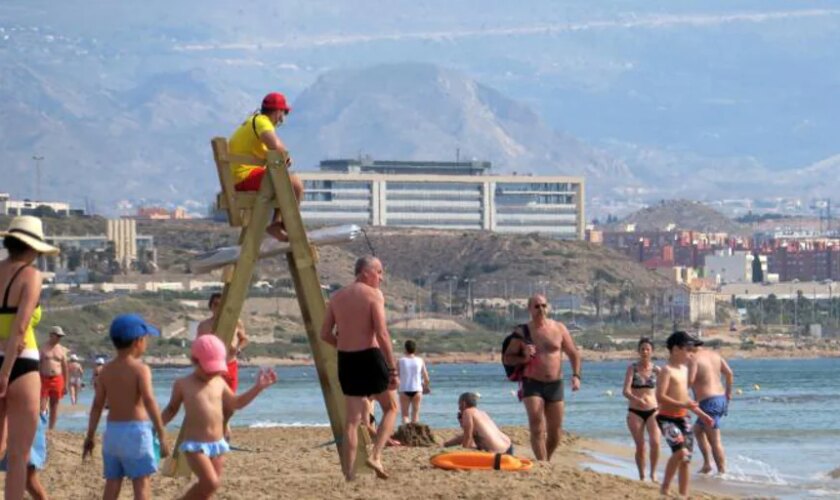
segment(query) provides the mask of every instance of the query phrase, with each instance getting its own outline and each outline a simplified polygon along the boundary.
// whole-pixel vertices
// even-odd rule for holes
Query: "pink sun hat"
[[[202,370],[208,373],[218,373],[227,371],[226,354],[226,349],[222,341],[216,336],[212,334],[206,334],[198,337],[193,343],[191,349],[191,354],[193,358],[197,360]]]

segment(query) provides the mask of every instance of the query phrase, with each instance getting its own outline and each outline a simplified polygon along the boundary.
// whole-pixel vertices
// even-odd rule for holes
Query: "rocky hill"
[[[734,221],[700,202],[685,200],[664,200],[659,203],[633,213],[623,219],[618,223],[607,226],[613,230],[624,227],[629,224],[636,224],[636,231],[644,231],[665,230],[668,226],[673,224],[676,229],[709,232],[722,232],[745,235],[750,234],[749,228]]]

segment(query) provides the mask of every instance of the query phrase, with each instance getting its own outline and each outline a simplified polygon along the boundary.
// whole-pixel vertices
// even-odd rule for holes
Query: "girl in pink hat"
[[[232,412],[245,407],[265,389],[277,382],[277,375],[272,369],[261,370],[254,385],[247,391],[238,395],[234,394],[221,376],[227,371],[226,352],[224,344],[215,334],[199,336],[192,344],[191,355],[195,369],[191,374],[174,382],[171,398],[162,415],[164,426],[174,418],[183,404],[186,411],[182,430],[184,439],[178,450],[184,453],[189,466],[199,480],[186,493],[185,498],[210,498],[220,488],[223,456],[230,448],[224,437],[224,410]]]

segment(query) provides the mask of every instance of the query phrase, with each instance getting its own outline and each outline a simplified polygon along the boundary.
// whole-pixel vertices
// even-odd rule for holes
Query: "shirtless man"
[[[704,474],[711,473],[711,468],[710,454],[714,459],[719,474],[725,474],[725,453],[720,432],[720,421],[727,413],[734,382],[734,373],[725,360],[716,352],[703,348],[698,348],[689,367],[690,384],[700,408],[714,420],[713,425],[707,427],[699,419],[695,422],[694,431],[703,459],[703,465],[699,472]],[[725,389],[721,382],[721,374],[725,379]]]
[[[390,336],[386,326],[384,296],[379,288],[384,274],[381,262],[376,257],[361,257],[355,264],[355,282],[342,288],[334,294],[329,302],[320,336],[323,341],[338,349],[338,376],[345,399],[347,420],[342,451],[344,459],[342,463],[343,472],[347,481],[352,481],[354,477],[358,427],[370,416],[366,398],[372,397],[379,402],[383,413],[372,451],[366,463],[382,479],[388,478],[381,461],[382,451],[393,431],[396,417],[396,390],[399,380]]]
[[[703,342],[683,331],[676,331],[669,336],[666,342],[669,353],[668,363],[660,369],[656,388],[656,392],[659,408],[656,420],[664,437],[672,452],[671,456],[667,463],[661,489],[663,495],[668,495],[671,481],[679,471],[679,494],[684,497],[688,496],[689,482],[689,466],[693,450],[694,438],[691,427],[689,411],[693,412],[703,421],[710,425],[713,420],[700,409],[698,403],[689,397],[689,364],[693,354]]]
[[[74,406],[77,403],[78,395],[81,390],[83,383],[84,370],[77,355],[71,354],[69,359],[68,370],[70,379],[69,383],[71,402]]]
[[[59,343],[66,334],[60,326],[55,326],[50,329],[48,343],[41,349],[40,356],[41,392],[41,413],[49,411],[49,430],[54,429],[57,419],[59,402],[69,390],[69,370],[67,349]]]
[[[564,402],[562,360],[563,352],[568,356],[573,371],[571,385],[573,391],[579,390],[581,379],[581,359],[573,339],[563,324],[548,318],[548,306],[546,298],[542,295],[534,295],[527,302],[532,321],[520,327],[522,337],[512,339],[504,355],[504,363],[510,365],[525,365],[520,396],[528,415],[531,445],[537,460],[550,461],[551,457],[559,444],[562,433]]]
[[[444,447],[452,446],[460,444],[463,448],[474,448],[483,451],[513,455],[514,449],[511,439],[499,429],[487,413],[477,408],[478,394],[466,392],[460,395],[458,402],[459,410],[458,417],[463,433],[445,442]]]

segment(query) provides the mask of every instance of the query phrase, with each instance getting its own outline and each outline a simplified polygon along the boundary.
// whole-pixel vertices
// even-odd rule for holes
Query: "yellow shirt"
[[[275,131],[274,126],[268,117],[262,114],[257,114],[250,117],[241,124],[229,139],[228,144],[229,153],[238,154],[251,155],[264,160],[266,159],[268,149],[259,137],[266,131]],[[234,178],[234,183],[238,183],[246,179],[253,170],[265,167],[259,166],[236,164],[231,164]]]

